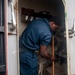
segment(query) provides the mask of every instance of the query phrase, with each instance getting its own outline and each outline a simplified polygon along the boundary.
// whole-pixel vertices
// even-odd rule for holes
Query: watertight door
[[[5,75],[5,54],[4,41],[5,43],[4,38],[4,18],[3,20],[4,14],[4,0],[0,0],[0,75]]]

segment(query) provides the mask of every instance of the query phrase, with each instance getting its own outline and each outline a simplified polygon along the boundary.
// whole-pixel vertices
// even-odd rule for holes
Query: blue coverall
[[[41,44],[42,45],[48,46],[50,44],[52,33],[52,31],[50,27],[49,22],[46,18],[42,19],[43,18],[34,20],[30,23],[29,23],[27,27],[24,31],[20,37],[19,43],[20,47],[20,75],[37,75],[38,73],[38,60],[36,55],[35,50],[39,50]]]

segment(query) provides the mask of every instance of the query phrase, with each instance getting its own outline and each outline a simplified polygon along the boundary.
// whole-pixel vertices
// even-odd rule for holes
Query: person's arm
[[[51,55],[47,52],[47,46],[41,45],[40,46],[40,52],[39,50],[40,55],[47,59],[49,59],[53,61],[55,60],[55,57]]]

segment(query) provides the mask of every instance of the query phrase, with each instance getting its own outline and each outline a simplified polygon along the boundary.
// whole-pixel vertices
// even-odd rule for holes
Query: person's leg
[[[39,66],[38,65],[38,61],[37,57],[35,53],[33,53],[32,64],[32,70],[33,74],[31,75],[38,75],[38,70]]]
[[[38,66],[32,69],[33,73],[33,75],[38,75]]]
[[[38,75],[38,61],[35,53],[34,55],[28,52],[26,53],[24,53],[20,55],[20,75]]]

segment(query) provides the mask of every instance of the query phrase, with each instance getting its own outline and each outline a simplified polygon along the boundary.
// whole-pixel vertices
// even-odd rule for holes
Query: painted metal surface
[[[18,38],[20,37],[18,36],[18,31],[17,30],[19,30],[19,28],[17,28],[18,25],[17,24],[18,21],[17,21],[17,14],[18,14],[17,11],[14,9],[14,12],[13,13],[15,13],[15,17],[16,17],[16,25],[15,26],[16,28],[12,30],[9,29],[12,27],[12,24],[8,24],[8,75],[19,75],[19,53],[18,52],[19,52]],[[15,6],[15,3],[17,5],[16,3],[18,0],[12,0],[12,1],[14,5],[13,6]],[[18,7],[16,6],[16,8]],[[13,7],[14,8],[14,7]]]
[[[67,13],[67,9],[66,4],[66,0],[62,0],[65,8],[65,21],[66,33],[66,40],[67,52],[67,75],[70,75],[70,64],[69,66],[70,62],[70,57],[69,52],[70,54],[69,47],[69,39],[68,30],[68,26]]]
[[[17,39],[16,41],[16,35],[9,35],[8,38],[8,75],[18,75],[17,72],[18,72],[17,69],[17,52],[16,43]]]
[[[69,34],[68,30],[72,30],[73,26],[75,27],[74,23],[75,15],[75,7],[74,6],[75,0],[65,0],[66,4],[66,12],[67,16],[66,14],[66,19],[67,23],[66,21],[67,25],[66,24],[67,28],[66,26],[67,30],[67,37],[68,35],[67,40],[68,38],[67,45],[68,43],[67,48],[67,52],[68,52],[67,56],[69,57],[68,60],[68,67],[69,71],[68,69],[68,75],[74,75],[75,73],[75,66],[74,68],[75,64],[75,49],[74,51],[75,47],[74,49],[75,45],[74,47],[75,43],[75,35],[74,37],[75,32],[74,32],[70,35],[73,37],[69,38],[70,34],[69,36],[68,32]]]

